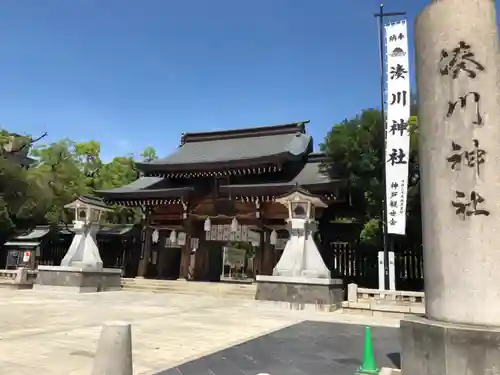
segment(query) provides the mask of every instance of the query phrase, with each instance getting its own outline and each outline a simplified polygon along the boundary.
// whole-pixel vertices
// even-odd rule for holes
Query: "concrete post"
[[[357,294],[358,292],[358,285],[354,283],[349,283],[348,286],[348,294],[347,292],[349,302],[357,302],[358,300]]]
[[[18,284],[26,284],[27,282],[28,271],[29,269],[23,267],[19,267],[17,270],[15,279],[15,283]]]
[[[98,345],[97,351],[95,357],[92,375],[133,375],[132,356],[131,331],[131,324],[123,322],[113,322],[105,324],[102,330]]]

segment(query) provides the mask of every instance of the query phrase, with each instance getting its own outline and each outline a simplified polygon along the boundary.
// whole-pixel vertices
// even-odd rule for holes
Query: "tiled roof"
[[[270,190],[282,191],[285,192],[297,186],[303,187],[312,193],[318,191],[326,191],[333,190],[333,187],[341,187],[346,185],[346,179],[341,179],[333,178],[323,173],[321,168],[326,156],[322,154],[312,154],[308,155],[307,163],[293,176],[290,176],[287,180],[276,182],[258,182],[250,184],[242,184],[222,185],[220,189],[229,193],[253,194],[264,193]],[[132,183],[116,189],[95,191],[95,194],[106,199],[157,199],[173,197],[184,197],[195,190],[196,183],[191,186],[172,186],[170,181],[166,178],[154,177],[142,177]]]
[[[122,199],[146,197],[147,198],[153,198],[181,197],[194,190],[192,187],[168,187],[168,181],[162,178],[156,177],[142,177],[137,180],[125,186],[108,190],[99,190],[95,191],[95,194],[105,199],[108,198],[118,198]]]
[[[258,189],[278,188],[282,187],[291,188],[298,186],[303,187],[309,190],[325,189],[330,185],[334,185],[338,186],[346,183],[345,179],[339,179],[333,178],[323,173],[321,166],[325,159],[324,154],[310,154],[308,157],[308,161],[296,176],[287,181],[269,183],[251,184],[236,184],[223,186],[220,188],[233,192],[240,191],[240,192]]]
[[[151,188],[158,183],[162,182],[165,179],[158,177],[141,177],[129,184],[117,188],[106,190],[99,190],[95,193],[103,193],[110,192],[119,193],[123,193],[141,190]]]
[[[147,171],[155,170],[172,171],[216,169],[233,166],[251,166],[258,163],[275,162],[283,162],[294,158],[301,157],[304,153],[309,152],[312,145],[312,138],[305,134],[305,122],[275,126],[206,133],[190,133],[183,135],[182,144],[174,153],[165,158],[148,163],[137,163],[138,168]]]

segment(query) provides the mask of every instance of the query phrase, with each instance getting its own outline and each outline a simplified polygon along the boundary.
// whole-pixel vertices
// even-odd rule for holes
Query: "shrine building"
[[[328,226],[321,226],[321,219],[335,211],[337,206],[348,204],[347,180],[328,176],[320,171],[326,155],[313,152],[313,138],[306,133],[307,121],[289,124],[224,131],[182,134],[178,149],[167,157],[149,162],[137,162],[136,166],[142,176],[130,184],[116,189],[95,191],[106,203],[131,207],[140,207],[144,215],[142,239],[137,273],[137,277],[167,278],[171,279],[180,278],[215,281],[221,279],[223,246],[230,241],[251,242],[255,249],[253,268],[255,274],[271,275],[283,248],[283,243],[289,237],[285,227],[289,212],[283,205],[275,202],[275,198],[284,195],[297,188],[320,197],[328,204],[327,208],[315,210],[316,219],[320,221],[320,228],[317,242],[321,242],[322,233],[328,232]],[[319,243],[321,253],[329,250]]]

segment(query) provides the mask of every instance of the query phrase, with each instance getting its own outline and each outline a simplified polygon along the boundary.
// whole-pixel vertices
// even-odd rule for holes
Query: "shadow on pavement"
[[[260,373],[268,373],[272,375],[353,375],[360,366],[363,356],[363,342],[364,326],[345,324],[307,321],[292,326],[198,359],[158,373],[156,375],[256,375]],[[373,344],[378,367],[400,367],[400,349],[398,328],[373,327],[372,330]]]

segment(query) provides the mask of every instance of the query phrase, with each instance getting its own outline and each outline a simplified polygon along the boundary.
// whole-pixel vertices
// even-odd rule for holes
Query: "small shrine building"
[[[347,183],[346,179],[334,178],[322,173],[322,163],[326,160],[325,155],[313,152],[313,138],[306,133],[307,121],[290,124],[233,130],[182,134],[179,148],[168,157],[148,162],[135,163],[142,176],[130,184],[116,189],[95,191],[106,203],[141,208],[144,214],[142,242],[137,277],[180,278],[215,281],[221,279],[223,246],[230,241],[252,242],[256,249],[253,271],[257,274],[270,275],[280,256],[279,244],[288,237],[286,226],[289,211],[281,204],[275,203],[275,198],[286,194],[297,187],[321,198],[328,203],[328,208],[315,211],[318,220],[327,212],[334,211],[337,205],[346,204],[348,197]],[[151,273],[152,264],[156,271]]]

